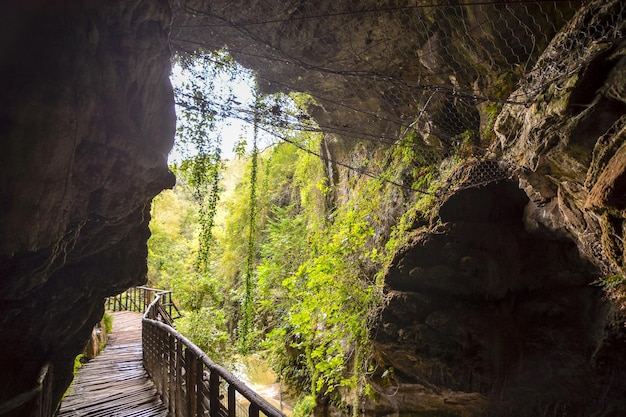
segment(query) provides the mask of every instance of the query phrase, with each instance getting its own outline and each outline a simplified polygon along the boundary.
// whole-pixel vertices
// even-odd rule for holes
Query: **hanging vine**
[[[248,350],[249,338],[253,320],[254,313],[253,298],[253,280],[256,269],[256,223],[258,207],[257,198],[258,147],[258,128],[260,113],[260,101],[257,99],[254,112],[254,119],[251,158],[250,188],[248,218],[248,236],[246,266],[244,277],[244,294],[242,308],[242,319],[240,323],[240,342],[243,353]]]
[[[214,261],[216,244],[215,231],[216,217],[221,194],[221,178],[225,166],[222,157],[222,131],[224,123],[223,113],[235,105],[236,97],[233,86],[241,79],[246,77],[247,73],[237,65],[226,50],[190,54],[181,52],[175,56],[172,76],[177,116],[177,132],[173,156],[178,177],[192,187],[198,210],[198,231],[197,250],[193,265],[186,273],[191,276],[184,285],[187,296],[187,308],[190,313],[201,314],[210,305],[209,298],[214,302],[221,298],[216,291]]]
[[[211,248],[214,242],[213,229],[215,225],[215,218],[220,197],[220,180],[223,169],[221,129],[224,125],[224,121],[239,103],[234,89],[235,85],[240,84],[249,77],[249,73],[236,63],[225,49],[211,52],[193,53],[179,52],[175,58],[173,79],[178,118],[177,138],[175,142],[176,152],[183,160],[178,167],[179,175],[183,175],[194,190],[196,200],[199,204],[199,221],[200,225],[198,254],[195,266],[200,275],[206,277],[210,272]]]
[[[197,270],[203,273],[207,273],[209,269],[209,262],[213,237],[213,228],[215,224],[215,218],[220,197],[219,186],[222,164],[219,149],[213,154],[207,156],[208,160],[207,163],[199,164],[207,169],[206,175],[201,186],[201,191],[196,191],[200,202],[199,217],[200,228],[198,254],[196,265]]]

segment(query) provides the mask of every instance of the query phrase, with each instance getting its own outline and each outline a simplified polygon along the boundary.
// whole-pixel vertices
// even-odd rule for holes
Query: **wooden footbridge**
[[[169,292],[138,286],[107,300],[107,309],[114,311],[114,329],[108,345],[101,355],[87,363],[81,368],[59,410],[58,417],[216,417],[284,417],[284,415],[225,369],[211,361],[205,353],[173,328],[173,323],[178,314]]]

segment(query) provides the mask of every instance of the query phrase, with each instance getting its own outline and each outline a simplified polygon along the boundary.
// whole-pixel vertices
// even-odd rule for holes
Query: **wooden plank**
[[[68,393],[62,402],[57,417],[105,417],[109,416],[130,417],[166,417],[169,413],[161,401],[152,382],[142,364],[141,329],[141,314],[125,311],[112,313],[114,326],[108,345],[101,354],[81,367]]]

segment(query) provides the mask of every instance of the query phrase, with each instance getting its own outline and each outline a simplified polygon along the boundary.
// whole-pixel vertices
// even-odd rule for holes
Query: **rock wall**
[[[167,169],[167,154],[173,143],[175,120],[169,72],[168,34],[172,16],[167,1],[135,0],[98,2],[76,0],[68,1],[13,1],[0,5],[1,36],[0,47],[0,133],[3,148],[0,154],[0,361],[0,405],[35,387],[37,375],[44,364],[50,363],[53,398],[55,405],[69,384],[74,357],[83,350],[93,327],[103,315],[103,298],[145,281],[150,199],[160,191],[173,185],[174,177]],[[31,415],[28,404],[5,415]]]
[[[328,162],[329,174],[337,199],[349,198],[348,184],[358,174],[342,166],[363,167],[383,147],[393,146],[402,134],[414,126],[430,151],[445,155],[457,136],[468,130],[478,130],[481,123],[480,104],[493,95],[493,85],[502,73],[517,73],[535,60],[559,29],[575,12],[577,5],[565,3],[543,7],[539,4],[505,6],[484,4],[450,5],[445,0],[418,4],[390,3],[371,0],[357,2],[324,0],[313,3],[294,0],[283,2],[241,1],[175,0],[172,44],[178,51],[212,50],[224,47],[243,65],[255,70],[261,93],[303,91],[315,98],[308,111],[326,135],[322,153]]]
[[[386,396],[372,408],[407,412],[411,409],[425,413],[434,407],[462,416],[502,415],[511,416],[530,416],[543,414],[584,416],[618,407],[626,381],[623,377],[626,364],[619,352],[625,348],[623,324],[625,317],[594,282],[601,276],[600,269],[582,256],[573,240],[558,234],[536,233],[524,224],[524,210],[531,202],[515,181],[504,181],[480,188],[469,189],[453,195],[440,207],[441,224],[431,230],[416,231],[409,244],[398,252],[386,275],[388,289],[386,306],[376,326],[375,346],[381,361],[394,368],[396,380],[406,397],[413,392],[417,398],[406,404],[395,404]]]
[[[108,335],[105,322],[102,319],[93,329],[84,351],[84,358],[86,362],[93,359],[100,354],[106,345],[108,340]]]
[[[517,168],[509,180],[455,193],[445,200],[439,210],[441,224],[433,229],[416,231],[410,243],[397,253],[386,275],[388,301],[377,324],[375,342],[382,362],[393,366],[403,395],[413,394],[422,401],[411,401],[409,406],[382,395],[383,402],[370,407],[395,412],[411,408],[425,412],[436,409],[456,415],[558,416],[623,415],[626,411],[623,401],[626,363],[620,353],[626,348],[624,305],[610,292],[605,292],[598,283],[607,275],[623,276],[625,270],[623,232],[626,225],[623,201],[626,194],[623,148],[626,144],[624,86],[625,41],[609,42],[608,32],[622,30],[625,7],[623,2],[599,2],[581,10],[552,41],[528,75],[529,84],[518,98],[530,91],[537,95],[532,106],[505,105],[494,126],[500,141],[496,150],[499,158]],[[548,65],[561,56],[559,66]],[[587,64],[573,70],[581,60]],[[388,396],[394,387],[382,391]]]
[[[453,415],[561,416],[620,415],[626,413],[623,401],[626,363],[620,353],[626,348],[624,305],[597,284],[608,275],[624,275],[624,188],[625,104],[624,41],[606,36],[613,30],[621,30],[625,9],[623,2],[598,2],[581,11],[557,34],[528,75],[529,84],[516,97],[532,92],[537,95],[532,106],[505,105],[495,124],[498,158],[517,168],[509,180],[455,193],[445,200],[439,210],[441,224],[433,229],[416,231],[410,243],[397,253],[387,272],[387,303],[377,323],[375,341],[382,362],[395,368],[399,394],[418,398],[403,402],[390,397],[395,387],[381,390],[382,401],[369,407],[374,410],[427,412],[436,410]],[[559,66],[548,64],[561,56]],[[586,64],[573,71],[582,60]]]

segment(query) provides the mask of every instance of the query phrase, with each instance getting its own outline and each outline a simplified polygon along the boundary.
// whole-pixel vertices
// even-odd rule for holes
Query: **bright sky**
[[[252,125],[239,119],[232,117],[220,119],[217,123],[217,128],[222,140],[222,159],[231,159],[235,157],[234,147],[244,137],[247,143],[246,150],[250,151],[252,147],[252,135],[253,129]],[[230,93],[229,88],[234,93],[236,101],[240,102],[242,107],[252,108],[254,101],[254,86],[255,82],[250,72],[242,71],[242,75],[237,77],[234,82],[225,74],[219,77],[215,81],[215,91],[225,99]],[[172,68],[172,74],[170,78],[174,88],[180,88],[187,79],[180,65],[174,64]],[[276,141],[266,135],[259,135],[259,148],[262,149]],[[182,161],[183,157],[178,150],[174,147],[169,156],[169,162],[177,162]],[[180,114],[177,107],[177,115]]]

